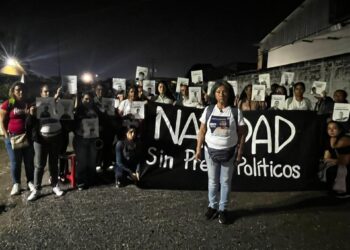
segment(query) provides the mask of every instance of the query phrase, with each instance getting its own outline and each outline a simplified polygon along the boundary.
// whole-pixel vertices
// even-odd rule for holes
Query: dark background
[[[256,62],[257,52],[257,43],[304,1],[300,0],[286,1],[271,0],[220,1],[190,1],[184,2],[171,0],[167,1],[138,0],[132,1],[74,1],[70,2],[60,1],[25,1],[13,0],[2,3],[0,18],[0,40],[8,54],[14,55],[27,64],[34,73],[45,76],[51,76],[60,74],[80,74],[86,70],[99,74],[101,78],[111,77],[134,78],[136,65],[149,67],[153,64],[157,71],[155,75],[159,77],[171,77],[184,76],[191,66],[198,63],[206,63],[221,66],[236,62]]]

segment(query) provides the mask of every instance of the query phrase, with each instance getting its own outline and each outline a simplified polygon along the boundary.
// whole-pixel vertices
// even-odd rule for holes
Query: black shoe
[[[219,216],[218,214],[219,219],[219,223],[222,224],[228,224],[228,217],[227,210],[223,210],[225,211],[220,211],[218,212]]]
[[[216,209],[214,209],[210,207],[209,208],[208,206],[207,211],[205,214],[206,219],[209,220],[216,218],[218,214]]]

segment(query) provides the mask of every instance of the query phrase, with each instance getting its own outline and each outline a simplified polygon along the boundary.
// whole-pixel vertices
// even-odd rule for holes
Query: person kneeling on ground
[[[330,121],[327,126],[327,131],[329,138],[328,145],[327,145],[324,153],[324,157],[319,174],[320,179],[328,184],[328,187],[332,190],[334,195],[338,198],[346,198],[350,197],[350,176],[348,173],[350,170],[350,137],[345,134],[344,130],[339,122],[334,121]]]
[[[140,164],[142,160],[143,156],[142,152],[142,145],[136,140],[137,136],[137,132],[135,127],[129,126],[123,134],[124,138],[116,143],[116,162],[114,170],[115,170],[116,184],[117,188],[121,187],[125,185],[128,178],[136,183],[139,179],[140,175],[139,171],[140,169]]]

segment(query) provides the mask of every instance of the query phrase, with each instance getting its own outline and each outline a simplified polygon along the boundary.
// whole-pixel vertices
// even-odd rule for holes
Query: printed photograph
[[[69,94],[77,94],[77,76],[75,75],[67,75],[62,77],[62,88],[64,92],[68,91]]]
[[[282,72],[281,79],[281,83],[280,85],[287,87],[287,88],[292,86],[292,83],[294,83],[294,74],[296,73],[292,72]]]
[[[52,118],[56,118],[57,116],[55,109],[55,101],[53,97],[47,97],[45,98],[39,97],[36,98],[36,102],[37,112],[36,110],[37,118],[39,119]]]
[[[283,110],[285,105],[285,95],[272,95],[271,98],[271,109],[276,110]]]
[[[189,80],[188,78],[184,78],[178,77],[177,79],[176,92],[179,93],[180,91],[180,86],[183,85],[187,85],[189,84]]]
[[[201,91],[201,87],[189,87],[189,99],[192,104],[202,104]]]
[[[132,101],[131,109],[131,113],[134,117],[136,119],[144,119],[145,115],[144,109],[145,103],[141,101],[134,101],[133,103]]]
[[[335,103],[334,106],[332,119],[335,121],[341,122],[345,122],[349,120],[350,108],[350,104],[348,103]]]
[[[197,70],[195,71],[191,71],[191,79],[192,83],[197,84],[202,83],[203,81],[203,71],[201,70]]]
[[[147,67],[137,66],[136,70],[136,74],[135,78],[138,80],[144,80],[148,78],[148,69]]]
[[[156,84],[155,80],[144,80],[143,83],[143,91],[144,91],[146,96],[154,96],[155,94],[155,88]]]
[[[311,88],[311,93],[309,94],[316,95],[322,95],[322,93],[326,90],[327,82],[319,81],[314,81]]]
[[[102,106],[105,112],[110,116],[114,116],[115,114],[115,103],[114,98],[104,98],[103,96],[102,101]]]
[[[113,78],[112,81],[113,89],[117,91],[117,92],[124,91],[125,94],[126,86],[126,79],[120,78]]]
[[[259,74],[259,79],[258,81],[260,85],[265,85],[266,87],[266,89],[271,89],[270,78],[270,74],[268,73],[264,74]]]
[[[83,138],[95,138],[99,137],[99,127],[98,118],[92,118],[90,119],[84,119],[82,120],[83,130]]]
[[[74,118],[73,113],[73,104],[74,106],[73,100],[67,99],[59,99],[57,102],[56,107],[58,115],[58,118],[61,120],[71,120]]]
[[[255,84],[253,85],[252,86],[252,101],[264,101],[265,99],[265,93],[266,89],[265,85],[259,85]]]

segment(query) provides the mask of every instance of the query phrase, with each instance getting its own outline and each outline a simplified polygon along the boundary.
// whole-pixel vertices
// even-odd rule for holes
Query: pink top
[[[26,105],[25,103],[20,101],[16,101],[14,105],[12,106],[8,116],[8,114],[6,115],[9,117],[9,121],[5,123],[5,128],[12,134],[20,134],[25,132],[25,117],[26,119],[25,111]],[[1,109],[7,111],[8,106],[9,102],[7,99],[1,106]]]

